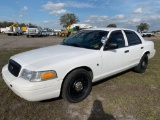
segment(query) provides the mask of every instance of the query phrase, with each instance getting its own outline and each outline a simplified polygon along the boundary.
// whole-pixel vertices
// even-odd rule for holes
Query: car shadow
[[[48,103],[60,100],[62,100],[62,99],[61,95],[60,97],[48,99],[46,100],[38,101],[41,103]]]
[[[133,72],[133,69],[129,69],[129,70],[124,71],[120,73],[113,75],[109,77],[107,77],[103,79],[97,81],[92,84],[94,86],[101,84],[105,82],[113,79],[117,77],[125,74],[129,72]]]
[[[88,119],[89,120],[116,120],[113,115],[105,113],[104,108],[103,110],[102,102],[98,100],[95,100],[93,104],[93,106],[91,110],[91,113]]]

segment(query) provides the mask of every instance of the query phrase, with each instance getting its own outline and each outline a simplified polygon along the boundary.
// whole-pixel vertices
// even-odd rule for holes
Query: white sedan
[[[126,70],[132,68],[137,72],[142,73],[147,69],[148,59],[153,57],[155,54],[154,43],[150,41],[146,41],[142,38],[140,34],[133,30],[117,28],[93,28],[80,31],[68,38],[60,44],[43,48],[33,50],[15,55],[10,58],[8,64],[3,67],[2,71],[2,75],[4,80],[10,89],[19,96],[29,101],[39,101],[52,98],[59,97],[60,95],[65,99],[70,102],[79,102],[83,100],[91,93],[92,83],[121,72]]]

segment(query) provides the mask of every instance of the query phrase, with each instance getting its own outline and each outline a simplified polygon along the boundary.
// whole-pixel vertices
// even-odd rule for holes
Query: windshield
[[[107,31],[93,30],[82,30],[84,31],[80,31],[68,38],[60,44],[65,45],[67,45],[77,47],[81,47],[91,49],[100,49],[102,45],[101,39],[103,38],[101,37],[107,36],[108,32]]]

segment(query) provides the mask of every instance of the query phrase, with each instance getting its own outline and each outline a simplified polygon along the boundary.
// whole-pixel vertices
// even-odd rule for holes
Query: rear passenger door
[[[124,32],[126,36],[128,42],[129,54],[129,65],[132,66],[137,65],[135,64],[139,63],[140,60],[143,53],[143,49],[144,49],[141,39],[139,37],[134,31],[124,30]]]

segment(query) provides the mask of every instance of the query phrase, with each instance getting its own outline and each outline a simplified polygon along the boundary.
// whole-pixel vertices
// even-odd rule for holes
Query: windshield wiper
[[[75,43],[71,43],[73,44],[69,44],[70,46],[79,47],[84,47],[80,45]]]
[[[63,41],[61,44],[64,45],[69,45],[67,43]]]
[[[63,41],[61,44],[64,45],[77,47],[83,47],[80,45],[75,43],[71,43],[69,44]]]
[[[64,45],[76,47],[86,48],[89,49],[94,49],[86,46],[84,46],[74,43],[71,43],[69,44],[65,42],[60,43],[63,45]]]

